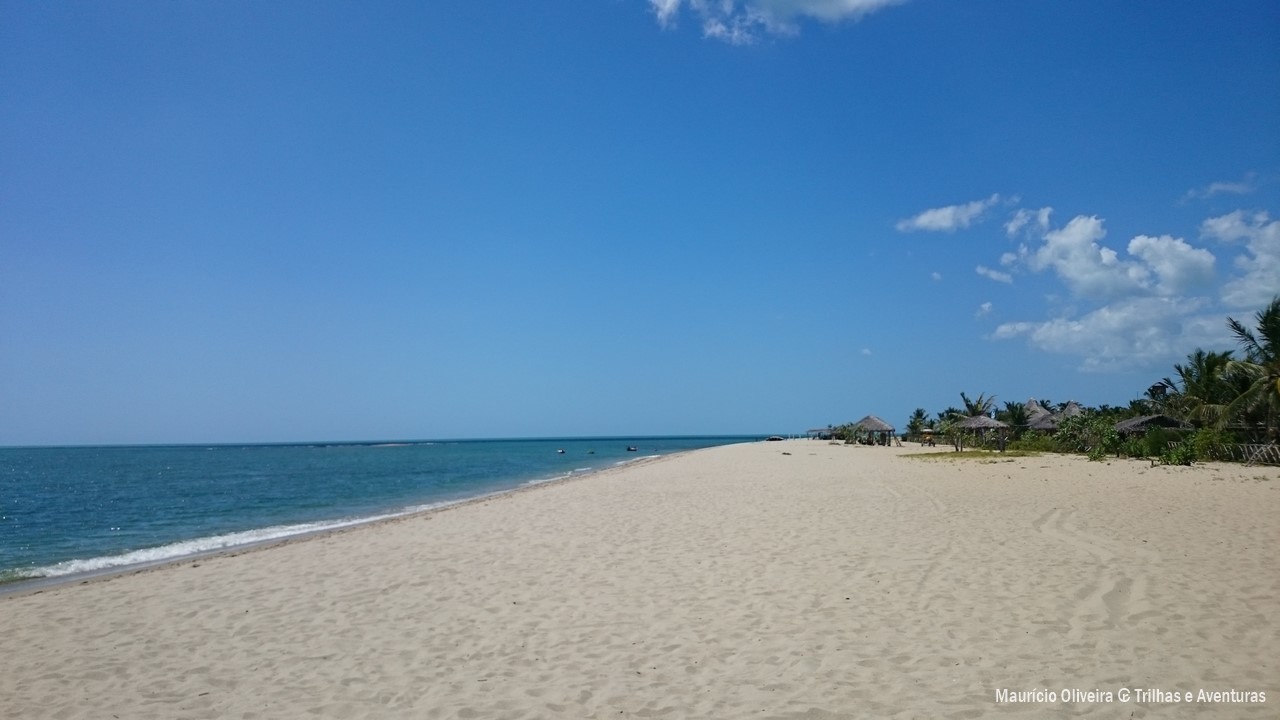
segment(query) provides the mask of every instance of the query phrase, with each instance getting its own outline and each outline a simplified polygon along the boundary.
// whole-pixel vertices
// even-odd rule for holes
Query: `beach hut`
[[[854,423],[855,431],[860,435],[866,434],[867,444],[888,445],[893,442],[896,432],[894,427],[879,417],[873,415],[869,415]]]
[[[1031,430],[1051,433],[1057,430],[1062,420],[1071,417],[1082,415],[1084,410],[1074,401],[1069,401],[1060,413],[1053,413],[1032,398],[1023,406],[1027,408],[1029,417],[1028,426]]]
[[[1027,413],[1029,429],[1044,432],[1051,432],[1055,430],[1057,424],[1052,412],[1050,411],[1033,398],[1031,398],[1023,405]]]
[[[955,427],[972,430],[985,430],[1005,428],[1009,427],[1006,423],[989,417],[984,415],[969,416],[957,423]]]
[[[1153,428],[1177,428],[1184,429],[1189,427],[1186,423],[1165,415],[1145,415],[1124,420],[1115,424],[1114,429],[1120,435],[1130,436],[1145,435],[1147,431]]]
[[[1057,430],[1058,424],[1057,418],[1052,414],[1046,411],[1040,414],[1034,415],[1029,418],[1028,425],[1029,429],[1038,431],[1051,433]]]
[[[1042,405],[1034,398],[1030,398],[1025,402],[1023,406],[1029,418],[1033,418],[1040,415],[1052,415],[1051,411],[1046,408]]]
[[[977,436],[982,437],[989,431],[995,430],[999,431],[999,449],[1003,452],[1006,438],[1005,431],[1009,428],[1008,424],[984,415],[967,417],[953,425],[953,429],[965,430],[974,432]],[[963,439],[964,433],[956,433],[954,437],[956,450],[963,450]]]

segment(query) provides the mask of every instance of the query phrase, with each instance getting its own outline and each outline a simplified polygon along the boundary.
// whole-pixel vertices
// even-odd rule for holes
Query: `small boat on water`
[[[638,448],[635,446],[629,446],[625,449],[630,452],[636,452]]]
[[[557,454],[565,454],[566,451],[563,449],[557,449]]]

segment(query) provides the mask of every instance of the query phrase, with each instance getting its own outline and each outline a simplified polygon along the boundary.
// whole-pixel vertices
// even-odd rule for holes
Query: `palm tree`
[[[1227,366],[1227,371],[1239,377],[1245,385],[1243,390],[1228,406],[1219,420],[1220,425],[1225,424],[1226,419],[1245,412],[1255,412],[1261,415],[1268,440],[1274,442],[1280,439],[1280,343],[1280,296],[1276,296],[1267,307],[1256,313],[1257,334],[1233,318],[1228,317],[1228,326],[1244,348],[1245,358],[1241,360],[1231,360]]]
[[[961,392],[961,397],[965,407],[964,414],[970,417],[977,416],[986,416],[990,417],[995,406],[995,395],[987,396],[981,393],[976,399],[972,400],[963,392]]]
[[[966,413],[962,410],[953,406],[951,406],[937,413],[937,421],[939,425],[946,423],[957,418],[962,418],[966,416]]]
[[[1006,401],[1004,410],[997,413],[997,418],[1011,426],[1015,439],[1021,435],[1022,431],[1026,429],[1030,420],[1025,404],[1010,401]]]
[[[1233,390],[1227,370],[1232,358],[1230,351],[1217,352],[1198,349],[1187,357],[1187,364],[1174,364],[1177,380],[1165,378],[1158,384],[1165,387],[1164,409],[1199,427],[1215,424],[1238,393]]]
[[[922,408],[916,408],[911,415],[906,425],[906,429],[908,437],[918,437],[926,426],[928,418],[926,411]]]
[[[1138,398],[1130,401],[1126,414],[1131,417],[1146,415],[1152,414],[1152,410],[1157,406],[1153,400],[1144,398]]]

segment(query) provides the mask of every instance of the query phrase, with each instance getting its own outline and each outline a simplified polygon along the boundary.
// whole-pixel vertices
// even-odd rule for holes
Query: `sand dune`
[[[1276,717],[1280,712],[1280,469],[1217,465],[1171,468],[1057,456],[960,462],[905,457],[918,449],[860,448],[794,441],[707,449],[428,514],[297,542],[0,599],[0,716],[18,718],[679,718]],[[1265,691],[1266,703],[1137,701],[998,703],[998,691],[1118,691]]]

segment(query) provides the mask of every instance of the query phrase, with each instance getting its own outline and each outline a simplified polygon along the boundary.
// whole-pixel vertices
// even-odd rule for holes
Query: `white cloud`
[[[1183,197],[1183,202],[1199,199],[1206,199],[1221,194],[1231,194],[1240,195],[1252,193],[1255,189],[1254,180],[1255,174],[1249,173],[1242,181],[1234,182],[1214,182],[1203,188],[1189,190]]]
[[[1132,239],[1128,246],[1129,254],[1142,260],[1157,276],[1158,282],[1154,289],[1159,295],[1178,295],[1205,287],[1213,281],[1215,257],[1209,251],[1192,247],[1181,239],[1169,236],[1153,237],[1141,235]]]
[[[662,27],[672,27],[682,7],[687,6],[702,24],[704,36],[736,44],[749,44],[755,42],[762,32],[777,35],[795,35],[798,31],[798,22],[805,18],[831,23],[859,20],[865,16],[887,7],[905,2],[907,0],[648,0]]]
[[[1149,272],[1139,264],[1120,260],[1116,251],[1098,244],[1106,234],[1102,220],[1096,217],[1077,216],[1064,227],[1044,234],[1044,245],[1028,255],[1027,262],[1031,270],[1040,271],[1051,268],[1075,295],[1087,297],[1116,297],[1142,289],[1146,284]]]
[[[1033,212],[1023,208],[1018,209],[1004,225],[1008,237],[1014,237],[1024,229],[1041,235],[1048,231],[1052,207],[1045,207]]]
[[[863,356],[868,356],[872,355],[872,351],[868,348],[864,348],[860,351]]]
[[[1208,219],[1201,226],[1202,236],[1228,243],[1245,241],[1246,251],[1236,258],[1234,265],[1240,274],[1226,283],[1222,289],[1222,301],[1235,307],[1259,307],[1268,303],[1280,290],[1280,220],[1272,221],[1266,212],[1248,214],[1238,210],[1230,214]]]
[[[1150,365],[1181,356],[1195,347],[1223,347],[1231,344],[1223,317],[1217,314],[1201,314],[1203,301],[1156,297],[1140,297],[1127,299],[1102,307],[1079,318],[1058,318],[1043,322],[1017,322],[1001,324],[992,334],[995,339],[1005,339],[1026,336],[1032,345],[1048,352],[1083,356],[1082,370],[1105,371]]]
[[[939,281],[942,279],[942,275],[936,271],[931,273],[931,279],[935,281]]]
[[[1215,258],[1209,250],[1193,247],[1182,239],[1166,235],[1157,237],[1142,235],[1132,238],[1127,247],[1128,258],[1121,258],[1117,251],[1100,244],[1106,233],[1102,220],[1096,217],[1078,216],[1062,228],[1044,233],[1042,245],[1033,251],[1022,245],[1017,253],[1003,253],[1000,259],[1001,265],[1008,267],[1022,263],[1035,272],[1052,269],[1076,297],[1110,299],[1149,292],[1167,297],[1202,289],[1213,283]],[[1225,228],[1225,232],[1234,232],[1233,228]]]
[[[976,317],[982,317],[989,314],[991,312],[993,305],[990,301],[981,304],[976,314]]]
[[[1241,209],[1225,215],[1207,219],[1201,225],[1201,236],[1229,243],[1249,239],[1256,235],[1258,229],[1266,225],[1269,219],[1269,214],[1261,212],[1248,215]]]
[[[981,217],[987,209],[999,202],[1000,197],[997,193],[988,198],[958,205],[954,205],[926,210],[913,217],[899,221],[895,226],[900,232],[927,231],[953,232],[958,229],[966,228]]]
[[[991,269],[979,264],[976,268],[977,274],[988,278],[995,281],[1010,284],[1014,281],[1011,274]]]
[[[1209,301],[1201,295],[1213,285],[1216,259],[1213,253],[1172,236],[1135,235],[1121,253],[1102,244],[1107,233],[1102,218],[1078,215],[1061,228],[1040,231],[1039,237],[1000,257],[1001,266],[1025,268],[1033,272],[1050,271],[1067,287],[1074,302],[1084,305],[1087,311],[1063,310],[1059,317],[1040,322],[1028,321],[1002,323],[991,336],[997,339],[1024,337],[1039,350],[1084,357],[1083,369],[1097,371],[1141,366],[1177,359],[1197,346],[1218,347],[1229,344],[1222,315],[1204,312]],[[1216,237],[1253,242],[1266,224],[1255,217],[1251,223],[1242,217],[1224,217],[1205,222],[1203,233]],[[1016,215],[1005,228],[1013,234],[1034,235],[1048,220],[1047,207],[1043,213]]]

